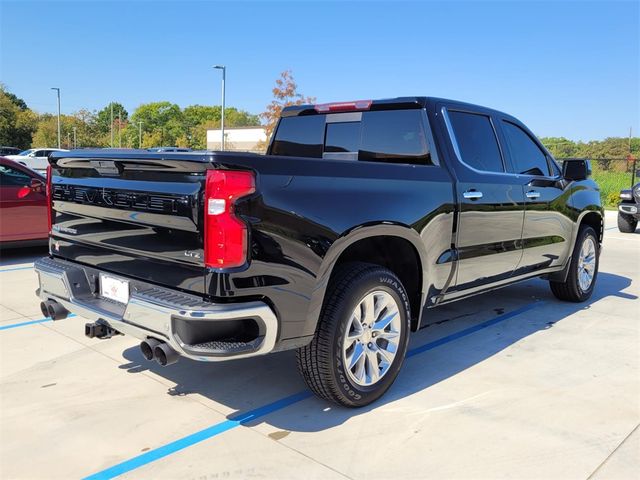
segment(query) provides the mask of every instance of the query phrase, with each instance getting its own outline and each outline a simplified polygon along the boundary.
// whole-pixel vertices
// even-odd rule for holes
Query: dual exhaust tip
[[[55,321],[64,319],[70,314],[63,306],[56,302],[52,300],[41,301],[40,307],[42,313],[45,318],[50,318]]]
[[[161,366],[165,366],[173,364],[177,362],[179,358],[179,354],[171,347],[166,343],[153,338],[149,338],[140,343],[140,348],[144,358],[150,361],[155,359]],[[62,305],[52,300],[41,301],[40,307],[43,317],[55,320],[61,320],[67,318],[69,311],[65,309]],[[91,338],[108,338],[118,333],[107,325],[99,322],[85,325],[85,335]]]
[[[140,347],[142,353],[145,359],[150,361],[155,359],[161,366],[167,366],[176,363],[179,358],[179,354],[171,347],[166,343],[153,338],[149,338],[141,342]]]

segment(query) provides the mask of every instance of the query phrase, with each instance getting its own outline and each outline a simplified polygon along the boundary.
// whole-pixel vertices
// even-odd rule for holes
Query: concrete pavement
[[[206,364],[183,360],[165,369],[142,359],[136,340],[122,336],[103,341],[83,337],[83,318],[14,326],[42,318],[34,292],[37,282],[30,263],[43,251],[4,252],[0,267],[0,477],[5,478],[81,478],[96,474],[95,478],[308,478],[487,478],[628,479],[640,477],[640,302],[640,232],[622,235],[615,228],[615,217],[609,213],[596,293],[588,303],[576,305],[555,301],[545,281],[534,280],[432,310],[426,327],[411,337],[411,354],[393,388],[376,404],[360,410],[340,409],[308,395],[297,373],[293,352],[218,364]]]

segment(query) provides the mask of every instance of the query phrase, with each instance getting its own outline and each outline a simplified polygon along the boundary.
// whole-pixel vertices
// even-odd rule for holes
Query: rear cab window
[[[280,121],[271,148],[271,154],[276,155],[318,158],[352,161],[366,161],[433,165],[431,142],[428,138],[426,116],[422,109],[399,109],[336,113],[283,117]]]

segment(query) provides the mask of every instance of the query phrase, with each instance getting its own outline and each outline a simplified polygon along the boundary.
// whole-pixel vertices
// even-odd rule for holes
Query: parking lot
[[[620,234],[615,227],[615,212],[607,212],[607,227],[595,296],[585,304],[564,304],[554,299],[545,281],[534,280],[429,311],[428,325],[412,337],[409,356],[395,385],[379,402],[360,410],[339,409],[309,395],[298,375],[293,352],[231,362],[207,364],[184,360],[165,368],[144,360],[134,339],[121,336],[103,341],[84,337],[84,319],[76,317],[57,322],[43,320],[34,291],[38,283],[30,265],[44,250],[4,252],[0,268],[1,295],[0,310],[0,477],[5,478],[186,478],[201,479],[246,478],[506,478],[619,479],[639,478],[640,453],[640,233]]]

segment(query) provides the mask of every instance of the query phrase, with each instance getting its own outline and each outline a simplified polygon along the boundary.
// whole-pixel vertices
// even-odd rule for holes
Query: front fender
[[[586,219],[587,215],[597,215],[599,218],[599,243],[602,244],[605,226],[604,223],[605,216],[601,201],[599,189],[596,183],[591,180],[577,182],[571,186],[571,194],[568,203],[573,224],[569,253],[562,270],[553,273],[548,276],[549,281],[564,282],[567,278],[572,257],[580,226]],[[591,220],[590,224],[598,223]]]
[[[602,205],[599,188],[596,182],[592,180],[577,182],[571,186],[571,194],[569,202],[574,218],[574,226],[572,238],[572,245],[575,245],[579,227],[585,216],[591,213],[595,213],[599,215],[601,220],[601,228],[599,241],[602,242],[604,229],[604,209]]]

